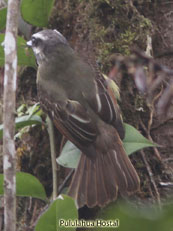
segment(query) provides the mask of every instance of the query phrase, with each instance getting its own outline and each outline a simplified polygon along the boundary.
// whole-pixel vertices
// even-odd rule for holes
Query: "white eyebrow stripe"
[[[42,40],[46,40],[47,38],[47,36],[45,36],[38,32],[38,33],[33,34],[33,36],[32,37],[41,39]]]
[[[58,35],[63,36],[60,32],[55,29],[52,31],[55,31]]]
[[[67,43],[68,43],[66,39],[60,32],[55,29],[52,31],[56,32],[59,37],[60,38],[62,42]]]

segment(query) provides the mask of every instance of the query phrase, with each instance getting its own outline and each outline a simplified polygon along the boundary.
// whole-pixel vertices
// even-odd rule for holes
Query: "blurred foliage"
[[[35,1],[31,0],[22,0],[21,5],[21,13],[24,20],[29,23],[35,26],[42,27],[46,27],[48,24],[49,18],[54,4],[54,0],[48,0],[50,1],[44,0],[39,0]]]
[[[31,115],[33,116],[28,117],[28,115],[24,115],[26,116],[17,117],[15,120],[16,130],[18,130],[27,126],[35,125],[37,124],[41,125],[42,124],[42,120],[40,116],[36,115]],[[0,128],[0,139],[2,139],[3,133],[3,126],[1,123]]]
[[[26,42],[23,38],[18,36],[17,41],[17,49],[18,61],[18,65],[21,66],[30,66],[36,68],[36,64],[34,55],[31,49],[28,49],[26,46]],[[0,46],[0,67],[4,66],[4,50],[2,46]],[[4,34],[0,34],[0,44],[2,44],[4,40]]]
[[[120,53],[128,55],[132,46],[136,43],[141,47],[145,44],[147,35],[151,29],[151,22],[143,16],[131,5],[127,1],[117,0],[90,0],[88,1],[79,0],[75,1],[61,1],[61,5],[65,4],[67,5],[55,13],[59,15],[56,19],[56,24],[59,24],[63,28],[62,20],[73,23],[73,15],[76,10],[84,9],[84,13],[78,21],[78,27],[75,28],[77,33],[85,29],[89,29],[88,36],[97,43],[96,52],[99,57],[101,63],[105,63],[108,56],[112,53]],[[127,204],[120,204],[114,203],[106,208],[101,210],[96,218],[106,220],[115,219],[119,219],[120,226],[117,230],[124,231],[131,230],[135,231],[142,230],[172,231],[173,223],[172,215],[173,213],[173,207],[171,203],[162,209],[156,206],[141,206],[141,209],[137,209]],[[37,231],[51,231],[64,230],[58,227],[58,221],[60,218],[67,219],[77,219],[77,209],[73,200],[67,196],[62,195],[50,205],[48,209],[40,218],[35,229]],[[31,0],[23,0],[21,3],[21,15],[26,22],[38,27],[44,27],[48,26],[49,19],[53,8],[54,0],[39,0],[35,1]],[[29,196],[39,198],[45,200],[45,192],[39,181],[34,178],[30,175],[25,173],[17,173],[17,195],[22,196]],[[123,142],[128,155],[144,147],[155,146],[146,139],[134,128],[126,124],[126,136]],[[38,105],[36,105],[26,111],[24,109],[26,105],[21,105],[17,112],[18,116],[16,119],[16,129],[18,130],[25,127],[37,124],[42,125],[42,120],[39,113],[37,115]],[[17,41],[18,53],[18,64],[22,66],[27,66],[36,67],[35,59],[32,52],[26,48],[26,41],[19,36]],[[0,28],[1,32],[5,28],[6,18],[6,7],[0,10]],[[63,155],[67,159],[64,155],[71,156],[71,152],[76,153],[76,149],[68,143],[69,147],[64,147],[60,159]],[[0,66],[4,66],[4,55],[3,48],[0,46]],[[0,178],[0,194],[3,195],[3,177],[1,173]],[[71,167],[76,166],[77,161],[71,160],[71,166],[68,163],[62,164]],[[3,127],[4,126],[0,125],[0,138],[2,137]],[[0,34],[0,44],[4,39],[4,34]],[[71,17],[68,18],[67,13],[71,12]],[[112,230],[108,227],[103,230]],[[82,17],[82,25],[79,24]],[[70,26],[68,26],[70,34],[71,33]],[[92,230],[100,230],[97,227]],[[73,227],[69,230],[75,230]],[[140,2],[146,2],[141,0]]]
[[[28,116],[17,117],[15,121],[16,129],[17,130],[25,127],[28,126],[39,124],[41,125],[42,124],[42,120],[40,116],[35,115],[31,116],[28,120]],[[2,139],[3,133],[3,125],[0,125],[0,139]]]
[[[43,186],[36,177],[35,177],[28,173],[21,172],[17,172],[16,175],[16,195],[19,196],[26,197],[30,197],[37,198],[43,200],[47,200],[45,190]],[[4,183],[4,178],[3,174],[0,174],[0,195],[3,195],[4,193],[3,185]]]
[[[71,227],[67,229],[61,226],[60,227],[59,221],[62,219],[66,221],[71,220],[75,220],[78,218],[78,214],[77,209],[75,203],[73,199],[66,195],[59,195],[57,199],[53,201],[47,210],[39,219],[36,225],[35,230],[36,231],[65,231],[63,230],[75,231],[76,229],[75,227]]]
[[[126,123],[124,124],[125,128],[125,137],[123,141],[123,144],[127,154],[129,155],[141,149],[148,147],[153,147],[157,145],[155,144],[154,144],[143,136],[139,131],[132,126]]]
[[[43,123],[41,116],[43,113],[40,107],[39,103],[37,103],[32,106],[29,106],[29,107],[25,104],[20,105],[18,109],[17,110],[17,116],[15,120],[16,131],[18,131],[18,133],[14,136],[16,137],[20,137],[24,132],[25,134],[26,128],[27,128],[33,125],[42,125]],[[0,124],[0,139],[2,139],[3,135],[3,124]]]
[[[1,9],[0,10],[0,20],[1,18],[0,23],[0,30],[3,30],[4,29],[6,24],[6,20],[7,8],[3,8]]]
[[[173,205],[171,201],[170,201],[169,205],[164,206],[162,209],[157,205],[144,205],[140,206],[140,208],[136,208],[133,206],[129,204],[125,203],[114,203],[110,205],[106,208],[100,211],[101,212],[97,215],[97,219],[110,220],[120,219],[119,220],[119,226],[118,230],[121,231],[125,231],[130,230],[137,231],[141,230],[142,231],[151,231],[155,230],[160,231],[171,231],[173,226],[173,221],[172,217],[173,211]],[[103,229],[106,231],[107,230],[111,230],[110,227],[108,227]],[[97,228],[96,228],[93,230],[102,230]]]
[[[128,156],[129,155],[137,151],[146,147],[150,147],[157,146],[154,144],[143,136],[144,135],[141,135],[139,131],[132,126],[128,124],[124,123],[125,131],[125,137],[123,141],[123,145]],[[65,167],[72,168],[76,168],[78,164],[80,157],[81,151],[73,144],[69,141],[67,141],[63,148],[61,153],[60,155],[57,159],[58,164],[59,164]]]

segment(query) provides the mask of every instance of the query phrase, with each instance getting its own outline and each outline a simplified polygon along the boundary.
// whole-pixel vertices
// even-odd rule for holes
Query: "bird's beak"
[[[28,47],[32,47],[32,41],[30,40],[26,43]]]

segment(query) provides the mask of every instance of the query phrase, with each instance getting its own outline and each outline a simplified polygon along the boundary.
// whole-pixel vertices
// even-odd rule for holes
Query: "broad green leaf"
[[[59,164],[65,167],[72,168],[76,168],[78,164],[80,158],[81,152],[72,142],[68,141],[67,141],[63,148],[60,156],[56,159],[58,163]]]
[[[79,217],[78,216],[77,208],[76,208],[74,200],[70,197],[66,195],[60,195],[50,206],[46,212],[41,216],[36,225],[35,230],[36,231],[66,231],[64,230],[75,231],[76,229],[76,227],[72,227],[66,228],[63,226],[63,221],[74,220],[75,220]]]
[[[29,23],[35,26],[42,27],[46,27],[48,24],[49,17],[54,4],[54,0],[22,0],[21,7],[21,13],[24,20]]]
[[[58,197],[61,198],[57,201],[56,210],[58,223],[57,227],[58,226],[57,230],[62,230],[60,231],[67,230],[66,227],[63,226],[63,221],[67,221],[71,219],[73,221],[77,219],[78,217],[78,211],[76,207],[75,202],[72,198],[66,195],[62,195]],[[68,230],[72,231],[77,229],[74,227],[70,227],[72,228],[68,228]]]
[[[21,172],[17,172],[16,175],[16,194],[17,196],[21,196],[37,198],[44,200],[47,200],[45,190],[43,186],[39,181],[37,178],[32,175],[28,173]],[[3,195],[4,190],[3,189],[3,178],[4,178],[3,174],[0,174],[0,195]]]
[[[124,122],[125,132],[125,139],[124,137],[123,143],[125,150],[128,156],[134,152],[146,147],[150,147],[157,146],[151,142],[142,135],[140,134],[138,130],[137,130],[132,126],[125,123]],[[74,168],[76,168],[78,164],[80,158],[81,152],[76,146],[69,141],[67,141],[63,149],[62,150],[61,155],[57,158],[57,162],[61,165],[65,167]]]
[[[49,207],[45,213],[40,217],[35,227],[35,231],[57,231],[57,221],[56,210],[56,206],[57,200],[55,200]]]
[[[137,151],[146,147],[152,147],[157,145],[155,144],[154,144],[143,136],[144,135],[141,135],[139,131],[132,126],[128,124],[124,123],[125,129],[125,137],[123,141],[123,144],[127,154],[129,155]]]
[[[0,10],[0,30],[3,30],[5,28],[6,22],[7,8],[3,8],[1,9]]]
[[[33,125],[38,124],[42,124],[42,120],[40,116],[36,115],[33,115],[33,116],[29,118],[28,114],[27,116],[23,116],[19,117],[18,116],[15,120],[16,131],[17,130],[24,127]],[[0,139],[2,139],[3,133],[3,125],[0,125]]]
[[[99,212],[96,219],[103,220],[101,221],[106,221],[110,220],[114,221],[119,218],[119,228],[116,230],[121,231],[131,230],[136,231],[151,231],[155,230],[160,231],[164,230],[167,231],[171,231],[173,226],[173,221],[172,217],[173,211],[173,205],[171,201],[168,201],[167,205],[165,206],[161,209],[158,205],[155,204],[149,205],[150,204],[142,205],[140,209],[133,205],[133,206],[129,204],[120,202],[120,203],[115,202],[111,204],[107,207],[99,211]],[[104,229],[102,228],[98,228],[98,227],[93,229],[93,231],[101,231]],[[105,227],[104,230],[107,231],[113,230],[115,229],[110,229],[110,227]]]
[[[34,115],[41,115],[43,113],[40,107],[40,105],[41,104],[37,103],[32,106],[30,106],[26,112],[26,114],[30,114],[28,116],[28,119],[32,117]]]
[[[30,49],[26,47],[26,42],[23,38],[18,36],[17,41],[17,49],[18,61],[18,65],[21,66],[30,66],[36,68],[36,64],[34,55],[31,49]],[[2,46],[0,46],[0,66],[4,66],[4,50]],[[0,45],[4,40],[4,34],[0,34]]]
[[[32,125],[37,124],[42,124],[42,120],[40,116],[34,115],[31,117],[30,118],[27,114],[26,116],[23,116],[16,118],[15,125],[16,123],[16,129],[18,129],[23,128],[23,127]]]
[[[26,110],[27,106],[26,104],[21,104],[17,109],[17,116],[19,117],[24,115]]]

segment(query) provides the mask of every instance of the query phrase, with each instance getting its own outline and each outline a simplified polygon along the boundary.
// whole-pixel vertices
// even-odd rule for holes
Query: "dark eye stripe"
[[[39,38],[37,38],[33,36],[31,39],[33,45],[36,46],[41,42],[41,39]]]
[[[31,42],[35,42],[36,40],[36,38],[32,36],[31,40],[33,41]]]

